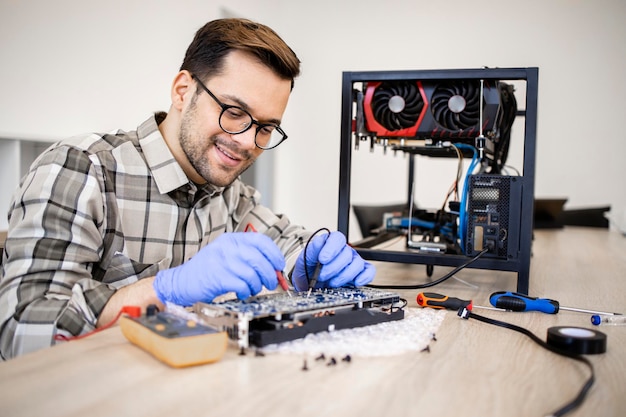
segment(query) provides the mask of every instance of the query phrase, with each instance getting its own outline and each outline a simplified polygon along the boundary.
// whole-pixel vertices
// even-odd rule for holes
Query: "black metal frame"
[[[491,79],[503,81],[522,80],[526,82],[525,110],[518,111],[518,115],[524,116],[525,121],[524,132],[524,154],[522,178],[523,179],[520,218],[519,252],[517,257],[505,259],[482,257],[467,267],[471,268],[517,272],[517,292],[528,294],[533,225],[533,216],[535,168],[538,80],[538,67],[528,68],[498,68],[441,70],[344,72],[342,82],[340,169],[339,184],[338,230],[349,237],[350,198],[352,143],[353,84],[357,82],[417,79],[422,80],[467,79]],[[358,248],[356,249],[364,259],[380,261],[409,263],[456,267],[465,263],[471,258],[463,255],[420,253]],[[413,182],[414,154],[409,157],[409,185]]]

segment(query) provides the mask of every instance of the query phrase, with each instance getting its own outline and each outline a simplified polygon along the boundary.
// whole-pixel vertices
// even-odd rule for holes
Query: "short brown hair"
[[[279,76],[290,81],[293,89],[294,79],[300,74],[300,61],[292,49],[269,27],[246,19],[231,18],[210,21],[197,31],[193,40],[186,52],[185,57],[180,69],[189,71],[196,76],[203,79],[220,74],[223,68],[223,62],[226,55],[233,50],[242,50],[250,53],[275,72]]]

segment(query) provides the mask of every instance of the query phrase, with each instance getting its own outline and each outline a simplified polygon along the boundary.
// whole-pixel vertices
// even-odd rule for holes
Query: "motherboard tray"
[[[312,333],[358,327],[402,319],[405,313],[399,305],[401,301],[399,294],[366,287],[357,288],[330,288],[313,290],[309,296],[306,291],[293,293],[274,293],[251,297],[245,300],[230,300],[214,303],[198,303],[194,305],[194,310],[201,322],[220,331],[226,331],[231,341],[236,342],[239,347],[246,348],[250,346],[262,347],[271,344],[298,339]]]

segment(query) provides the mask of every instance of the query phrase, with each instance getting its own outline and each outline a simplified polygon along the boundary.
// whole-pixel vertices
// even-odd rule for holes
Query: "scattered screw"
[[[240,350],[239,355],[242,356],[246,355],[245,348],[242,346]]]
[[[315,359],[316,361],[325,360],[325,356],[323,353],[321,354]]]
[[[335,358],[333,357],[332,356],[330,360],[327,364],[327,366],[333,366],[337,364],[337,362]]]
[[[426,352],[430,353],[430,346],[428,345],[423,349],[422,348],[421,352]]]
[[[308,371],[307,361],[305,358],[304,361],[302,369],[304,371]]]
[[[347,362],[351,362],[351,357],[349,354],[347,355],[343,358],[342,357],[342,361]]]

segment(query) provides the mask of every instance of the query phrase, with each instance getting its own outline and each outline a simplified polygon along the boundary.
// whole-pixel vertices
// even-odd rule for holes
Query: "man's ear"
[[[195,94],[195,83],[190,72],[186,70],[181,70],[176,76],[173,82],[171,92],[172,106],[181,112],[185,105],[185,100],[189,100],[192,94]]]

